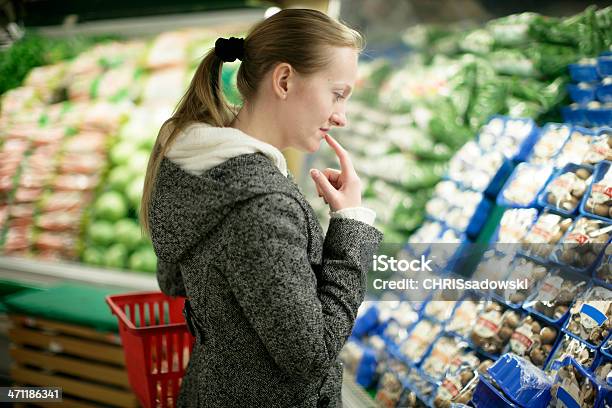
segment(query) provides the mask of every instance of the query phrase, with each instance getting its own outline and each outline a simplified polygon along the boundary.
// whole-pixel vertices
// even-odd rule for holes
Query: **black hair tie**
[[[244,39],[240,38],[230,37],[229,39],[223,38],[218,38],[215,43],[215,53],[222,61],[227,62],[233,62],[237,59],[242,61],[244,58]]]

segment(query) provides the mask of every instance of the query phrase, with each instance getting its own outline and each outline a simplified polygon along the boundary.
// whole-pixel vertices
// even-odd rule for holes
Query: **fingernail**
[[[316,169],[312,169],[311,168],[310,173],[312,177],[317,177],[318,175],[318,171]]]

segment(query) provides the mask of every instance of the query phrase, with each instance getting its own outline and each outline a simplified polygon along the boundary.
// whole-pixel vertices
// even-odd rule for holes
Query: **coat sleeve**
[[[161,260],[158,257],[157,264],[157,270],[156,274],[158,283],[161,290],[166,295],[175,297],[178,296],[186,296],[186,292],[181,271],[178,263],[172,263]]]
[[[324,242],[322,266],[316,277],[307,257],[308,239],[305,211],[294,198],[280,193],[273,193],[254,198],[230,216],[225,232],[226,247],[224,272],[229,285],[243,312],[278,366],[296,380],[311,382],[323,377],[335,362],[341,349],[351,332],[358,309],[364,298],[368,266],[382,238],[382,234],[372,226],[352,219],[332,219]]]

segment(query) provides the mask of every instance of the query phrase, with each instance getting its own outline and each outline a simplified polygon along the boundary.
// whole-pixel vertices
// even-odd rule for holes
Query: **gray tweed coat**
[[[337,356],[352,330],[358,307],[363,302],[368,265],[382,238],[382,234],[373,227],[353,219],[332,219],[325,237],[312,209],[290,175],[286,178],[270,160],[259,152],[234,157],[198,176],[190,175],[168,159],[163,159],[150,210],[152,241],[159,260],[157,275],[161,290],[170,295],[187,295],[190,299],[196,320],[201,328],[179,395],[179,407],[341,407],[342,366]]]

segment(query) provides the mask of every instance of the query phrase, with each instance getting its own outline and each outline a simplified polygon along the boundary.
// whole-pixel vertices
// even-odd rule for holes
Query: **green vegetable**
[[[98,245],[105,246],[110,245],[115,239],[115,231],[112,224],[110,222],[102,220],[98,220],[89,225],[89,235],[91,239],[94,243]]]
[[[126,190],[126,195],[130,204],[132,208],[139,209],[144,185],[144,177],[138,177],[129,184]]]
[[[141,248],[132,254],[129,259],[129,269],[136,271],[150,272],[155,273],[157,269],[157,258],[152,248]]]
[[[96,216],[102,219],[110,221],[116,221],[125,217],[126,217],[128,209],[123,196],[117,192],[111,191],[105,193],[99,197],[94,206]]]
[[[94,247],[89,247],[84,250],[83,256],[83,261],[88,264],[95,265],[104,265],[105,263],[104,255],[101,249]]]
[[[131,159],[137,151],[137,147],[134,146],[131,142],[125,141],[121,141],[112,148],[110,152],[110,157],[113,164],[117,166],[125,165],[131,162]]]
[[[132,250],[140,244],[142,240],[142,233],[140,228],[137,222],[131,219],[123,219],[118,221],[115,225],[115,233],[116,241],[124,245],[128,250]]]
[[[111,189],[118,191],[125,191],[130,182],[134,177],[129,167],[125,165],[114,167],[110,172],[108,178],[108,183]]]
[[[126,248],[123,244],[118,243],[113,245],[108,249],[104,255],[105,259],[105,265],[111,268],[116,268],[121,269],[126,266],[128,252]]]

